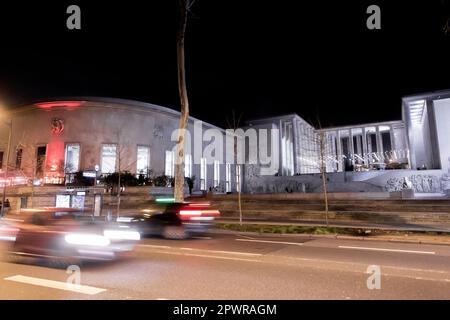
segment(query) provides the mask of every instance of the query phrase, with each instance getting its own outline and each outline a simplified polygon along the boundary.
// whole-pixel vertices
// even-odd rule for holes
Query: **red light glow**
[[[38,107],[42,109],[50,109],[55,107],[59,107],[74,108],[78,107],[82,104],[81,103],[80,101],[59,101],[55,102],[47,102],[34,104]]]

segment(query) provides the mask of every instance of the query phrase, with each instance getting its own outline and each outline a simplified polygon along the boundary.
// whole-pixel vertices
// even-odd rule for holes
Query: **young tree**
[[[116,156],[117,161],[116,165],[117,175],[117,193],[116,195],[117,199],[116,208],[116,212],[117,218],[120,217],[120,210],[122,187],[121,182],[122,176],[122,172],[127,171],[132,171],[132,167],[137,161],[129,161],[129,157],[130,151],[126,146],[132,144],[127,141],[124,141],[123,136],[122,130],[120,129],[116,132],[117,140],[117,145]]]
[[[310,172],[318,172],[320,175],[322,187],[326,225],[329,226],[329,207],[328,203],[327,176],[327,164],[336,162],[335,158],[329,151],[330,144],[328,142],[327,136],[326,132],[320,130],[316,131],[313,127],[305,127],[302,127],[301,137],[305,140],[300,142],[301,166],[308,168]],[[319,129],[321,128],[319,123]]]
[[[241,194],[241,190],[242,170],[238,169],[239,164],[238,163],[237,147],[239,142],[239,141],[236,140],[240,138],[238,137],[234,138],[233,136],[234,159],[236,164],[235,169],[235,170],[239,170],[235,175],[237,179],[236,184],[237,188],[238,200],[239,220],[241,227],[242,225],[242,215]],[[229,128],[233,129],[235,131],[239,128],[241,119],[242,118],[242,114],[241,112],[238,118],[236,118],[235,110],[233,108],[231,118],[231,122],[227,117],[227,123]]]
[[[37,176],[38,163],[38,159],[36,159],[36,151],[37,141],[35,140],[26,142],[25,136],[28,134],[24,131],[17,145],[14,150],[17,155],[18,150],[22,149],[22,158],[20,166],[16,168],[14,168],[17,173],[29,181],[31,181],[31,207],[35,206],[34,205],[35,181],[39,178],[43,178]],[[45,163],[40,163],[40,164],[44,170]]]
[[[174,196],[176,202],[183,202],[184,198],[184,154],[185,132],[187,126],[189,114],[189,104],[186,85],[185,72],[185,63],[184,46],[186,26],[187,24],[188,13],[195,0],[179,0],[180,17],[180,21],[177,39],[177,55],[178,77],[178,83],[181,109],[178,138],[176,144],[175,167],[175,175]]]

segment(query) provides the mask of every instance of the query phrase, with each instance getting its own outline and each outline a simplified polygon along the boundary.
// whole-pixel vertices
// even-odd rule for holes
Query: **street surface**
[[[69,275],[65,269],[53,269],[41,263],[19,264],[0,261],[0,299],[205,299],[450,299],[450,246],[387,242],[381,241],[336,239],[327,237],[250,235],[235,233],[212,233],[206,236],[184,241],[167,240],[152,238],[142,240],[131,257],[115,262],[81,265],[80,286],[66,284]],[[367,280],[372,274],[367,273],[368,267],[376,265],[381,269],[380,289],[368,289]]]

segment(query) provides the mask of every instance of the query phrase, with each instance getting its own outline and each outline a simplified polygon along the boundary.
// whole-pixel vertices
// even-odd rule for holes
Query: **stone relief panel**
[[[305,192],[305,183],[300,182],[293,178],[273,176],[260,176],[260,167],[257,165],[246,165],[245,170],[245,174],[246,192],[251,194],[258,193],[290,193]]]
[[[416,174],[408,177],[393,177],[387,180],[385,187],[386,191],[390,192],[395,191],[399,191],[407,189],[413,189],[417,193],[439,193],[450,188],[450,175],[445,174],[440,177],[434,175],[420,174]]]

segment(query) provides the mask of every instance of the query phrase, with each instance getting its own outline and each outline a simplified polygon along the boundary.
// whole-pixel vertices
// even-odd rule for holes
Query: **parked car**
[[[75,212],[53,211],[37,212],[27,214],[22,222],[10,223],[4,229],[4,239],[10,242],[6,249],[10,260],[16,261],[26,257],[49,260],[53,265],[60,266],[83,263],[83,261],[102,260],[114,260],[126,253],[132,251],[136,243],[140,238],[140,234],[128,225],[95,221],[90,217]]]
[[[137,214],[120,217],[116,221],[123,223],[128,223],[139,231],[142,236],[160,236],[167,239],[185,239],[195,234],[205,233],[213,226],[214,218],[221,214],[218,210],[211,208],[209,203],[188,202],[178,203],[171,201],[156,201],[152,209],[142,210],[145,212]]]

